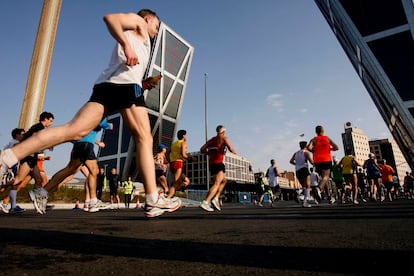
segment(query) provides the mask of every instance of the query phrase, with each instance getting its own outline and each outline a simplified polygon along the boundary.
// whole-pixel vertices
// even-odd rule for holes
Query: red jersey
[[[225,154],[225,148],[224,143],[219,143],[221,142],[218,136],[217,136],[215,137],[214,137],[208,141],[207,153],[209,157],[209,163],[212,164],[218,164],[223,163]]]
[[[327,136],[316,136],[314,137],[315,141],[313,151],[313,157],[314,163],[317,163],[332,162],[331,150],[331,146],[329,140]]]

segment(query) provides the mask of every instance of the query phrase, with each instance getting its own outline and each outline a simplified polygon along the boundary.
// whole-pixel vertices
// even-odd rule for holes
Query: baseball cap
[[[371,158],[375,157],[375,154],[374,153],[370,153],[369,152],[368,157]]]
[[[158,148],[160,151],[169,147],[165,146],[167,145],[162,144],[161,143],[158,147]]]

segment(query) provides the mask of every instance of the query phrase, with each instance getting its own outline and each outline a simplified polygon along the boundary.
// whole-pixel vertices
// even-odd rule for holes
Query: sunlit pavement
[[[33,208],[16,215],[0,214],[0,241],[2,268],[10,275],[76,275],[104,273],[134,275],[310,275],[341,275],[345,274],[374,275],[387,274],[402,275],[406,264],[414,259],[414,200],[399,200],[391,202],[370,202],[357,205],[330,204],[325,202],[314,208],[304,208],[292,201],[279,202],[273,208],[267,203],[263,208],[252,204],[226,203],[222,206],[222,211],[206,212],[194,204],[190,205],[172,213],[166,213],[158,218],[146,219],[142,209],[112,209],[91,213],[75,209],[73,204],[62,210],[58,204],[44,215],[36,214]]]

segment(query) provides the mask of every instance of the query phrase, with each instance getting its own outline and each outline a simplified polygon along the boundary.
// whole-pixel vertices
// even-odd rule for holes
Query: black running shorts
[[[88,160],[97,160],[96,156],[94,152],[94,146],[92,143],[86,142],[76,142],[73,147],[71,154],[71,160],[74,160],[79,159],[83,164]]]
[[[96,102],[101,104],[106,107],[107,114],[109,114],[120,109],[127,108],[134,104],[137,106],[146,106],[144,97],[140,86],[136,84],[126,84],[104,83],[100,83],[93,86],[93,92],[88,102]]]

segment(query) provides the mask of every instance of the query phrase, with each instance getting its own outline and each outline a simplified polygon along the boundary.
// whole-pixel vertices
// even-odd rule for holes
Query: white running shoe
[[[213,212],[214,210],[207,201],[203,200],[201,204],[200,203],[200,208],[204,209],[204,210],[209,212]]]
[[[181,201],[179,197],[175,196],[171,197],[173,198],[169,198],[169,200],[174,201],[172,202],[176,202]],[[158,196],[161,198],[168,199],[167,197],[166,197],[165,193],[162,193]]]
[[[90,201],[88,200],[89,201],[85,201],[82,209],[83,211],[88,212],[89,210]]]
[[[308,201],[304,201],[302,206],[304,207],[308,207],[306,208],[312,207],[310,203]]]
[[[39,214],[45,214],[46,212],[47,200],[48,198],[47,191],[42,188],[36,188],[28,192],[31,199],[36,210]]]
[[[336,201],[337,200],[333,197],[332,196],[329,202],[330,204],[334,204]]]
[[[99,200],[94,204],[89,204],[88,209],[88,211],[92,213],[97,212],[100,210],[102,210],[107,209],[111,207],[110,204],[107,204],[103,202],[100,200]]]
[[[221,211],[221,208],[219,200],[217,198],[213,198],[211,202],[214,207],[215,208],[219,211]]]
[[[153,205],[148,205],[150,204],[146,203],[144,209],[147,217],[151,218],[152,217],[156,217],[161,215],[165,212],[172,212],[178,209],[181,205],[181,200],[174,198],[174,199],[162,197],[159,197],[157,202]]]
[[[2,200],[0,203],[0,207],[3,212],[5,213],[9,213],[9,209],[7,204],[5,204]]]

